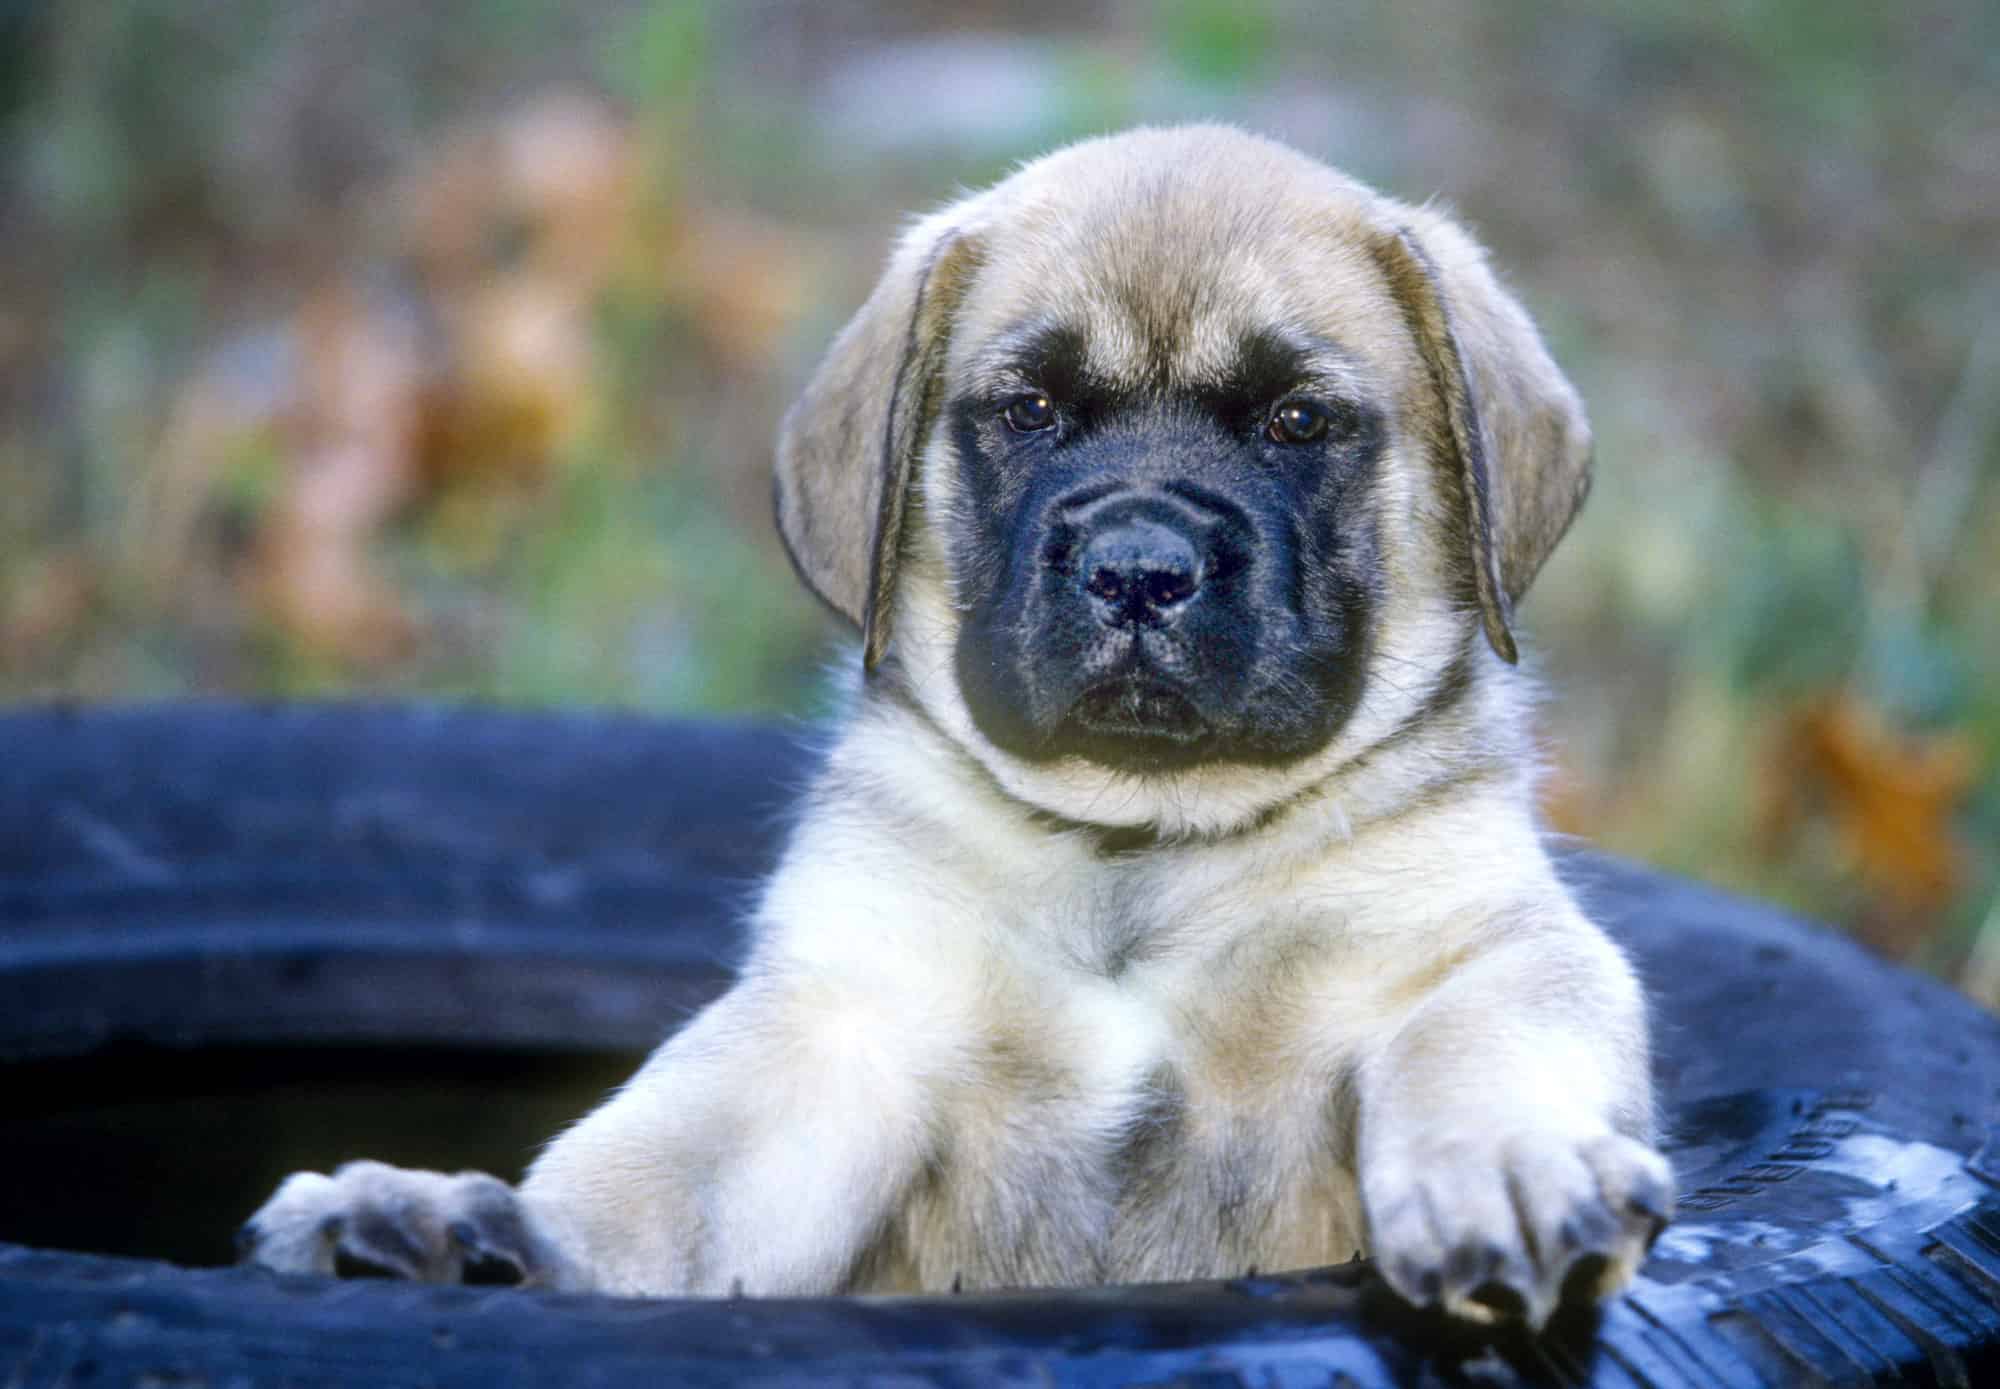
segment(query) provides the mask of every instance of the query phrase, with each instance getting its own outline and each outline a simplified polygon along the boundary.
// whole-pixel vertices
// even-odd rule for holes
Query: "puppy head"
[[[1465,682],[1469,632],[1512,662],[1511,609],[1569,523],[1587,488],[1589,436],[1577,398],[1469,238],[1439,214],[1386,200],[1291,150],[1226,128],[1143,131],[1071,147],[916,225],[785,421],[779,444],[777,517],[797,567],[815,591],[864,629],[864,665],[895,667],[905,690],[1016,794],[1057,813],[1108,823],[1158,822],[1196,796],[1205,810],[1184,828],[1218,828],[1333,771],[1417,715],[1439,681]]]

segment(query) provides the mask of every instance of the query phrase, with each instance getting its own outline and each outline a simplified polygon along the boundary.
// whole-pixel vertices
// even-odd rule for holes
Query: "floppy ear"
[[[1580,399],[1549,355],[1525,310],[1497,281],[1471,237],[1441,216],[1418,209],[1411,225],[1381,235],[1374,254],[1416,338],[1442,410],[1443,438],[1454,454],[1463,521],[1486,636],[1496,652],[1511,664],[1518,658],[1511,630],[1512,606],[1524,593],[1586,498],[1590,483],[1591,435]]]
[[[902,242],[873,293],[837,338],[781,425],[777,449],[775,500],[778,527],[798,573],[820,598],[862,628],[864,668],[872,670],[888,646],[893,590],[907,498],[917,457],[938,410],[944,361],[958,305],[982,257],[982,243],[966,233],[920,226]]]

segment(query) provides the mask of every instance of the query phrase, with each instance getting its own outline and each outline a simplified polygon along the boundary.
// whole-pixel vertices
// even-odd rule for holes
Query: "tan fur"
[[[1525,691],[1511,659],[1508,611],[1580,502],[1589,437],[1574,395],[1465,235],[1434,212],[1393,203],[1283,147],[1219,127],[1134,133],[1070,148],[915,225],[790,418],[780,453],[780,520],[807,580],[871,634],[875,662],[756,914],[754,951],[736,987],[668,1041],[624,1091],[552,1143],[518,1189],[544,1282],[627,1294],[816,1293],[1191,1278],[1376,1257],[1398,1291],[1468,1316],[1545,1318],[1581,1258],[1602,1293],[1631,1273],[1668,1200],[1668,1168],[1652,1149],[1643,1001],[1628,966],[1558,883],[1534,829]],[[945,523],[964,496],[933,418],[944,387],[990,368],[981,348],[1024,316],[1082,306],[1094,368],[1115,377],[1151,372],[1166,390],[1216,371],[1243,329],[1277,323],[1334,337],[1351,355],[1346,386],[1392,403],[1379,622],[1365,696],[1326,749],[1286,768],[1211,765],[1163,776],[1012,759],[978,734],[953,676],[955,556]],[[325,1267],[324,1219],[382,1201],[379,1167],[352,1179],[295,1177],[256,1218],[260,1260],[280,1267]],[[1156,829],[1151,848],[1107,855],[1092,832],[1051,828],[1049,819]],[[399,1199],[433,1211],[468,1181],[413,1173]],[[1492,492],[1483,522],[1471,493],[1480,467]]]

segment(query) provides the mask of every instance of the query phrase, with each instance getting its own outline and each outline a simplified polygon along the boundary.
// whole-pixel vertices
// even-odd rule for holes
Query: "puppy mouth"
[[[1067,750],[1108,765],[1156,770],[1189,765],[1202,760],[1214,730],[1192,699],[1174,685],[1144,674],[1128,674],[1097,682],[1084,690],[1066,715],[1055,740]]]

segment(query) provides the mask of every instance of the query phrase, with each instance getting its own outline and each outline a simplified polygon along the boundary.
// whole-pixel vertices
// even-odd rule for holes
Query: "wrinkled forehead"
[[[1407,333],[1367,244],[1373,229],[1357,217],[1298,198],[1163,177],[1147,185],[1057,187],[995,219],[984,264],[962,309],[952,355],[961,380],[1002,386],[1054,345],[1094,379],[1131,390],[1166,391],[1197,389],[1242,377],[1247,359],[1258,358],[1268,369],[1291,361],[1301,378],[1356,392],[1387,383],[1407,362]]]

